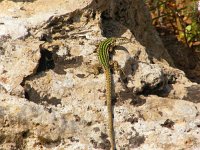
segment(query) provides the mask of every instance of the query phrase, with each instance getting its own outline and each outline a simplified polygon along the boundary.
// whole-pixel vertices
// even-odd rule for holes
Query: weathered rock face
[[[127,37],[132,42],[116,47],[112,59],[117,61],[124,72],[120,74],[113,70],[113,93],[115,138],[117,149],[200,149],[200,143],[200,107],[198,97],[199,86],[189,81],[182,71],[172,68],[168,64],[174,65],[167,51],[151,26],[147,11],[142,1],[129,1],[125,0],[117,2],[111,1],[94,1],[90,0],[73,2],[73,0],[44,1],[40,0],[23,2],[6,0],[0,2],[0,23],[0,92],[0,149],[78,149],[109,149],[110,145],[107,134],[107,113],[105,101],[105,77],[101,70],[99,75],[94,74],[93,66],[98,63],[96,52],[96,44],[106,37]]]
[[[24,96],[24,90],[20,84],[26,76],[27,76],[35,72],[35,68],[38,66],[38,62],[40,58],[40,53],[38,50],[39,45],[41,42],[37,40],[31,38],[24,41],[18,40],[13,40],[7,39],[2,37],[1,46],[1,54],[0,59],[1,63],[0,68],[0,89],[3,91],[7,91],[7,92],[22,96],[23,94]]]

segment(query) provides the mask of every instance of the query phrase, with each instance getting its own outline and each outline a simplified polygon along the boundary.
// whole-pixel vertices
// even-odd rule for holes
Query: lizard
[[[111,150],[114,150],[115,148],[114,130],[113,124],[113,120],[112,103],[112,91],[111,74],[111,67],[110,52],[112,52],[115,46],[123,44],[128,43],[127,39],[125,38],[117,38],[111,37],[113,38],[108,38],[100,42],[100,43],[97,50],[98,58],[99,61],[104,71],[104,72],[106,79],[106,98],[107,104],[108,120],[108,124],[107,122],[108,128],[108,135],[110,139],[111,146]],[[115,63],[116,65],[116,62]]]

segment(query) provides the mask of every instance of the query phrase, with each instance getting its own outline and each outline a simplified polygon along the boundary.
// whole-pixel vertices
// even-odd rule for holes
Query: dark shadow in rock
[[[55,66],[53,58],[53,54],[52,52],[47,50],[48,49],[41,48],[40,51],[41,54],[41,58],[40,58],[38,67],[36,73],[41,73],[39,72],[45,71],[51,69],[53,69]]]
[[[172,84],[175,84],[176,82],[176,77],[173,75],[167,74],[165,75],[164,75],[161,81],[162,82],[160,82],[156,85],[153,86],[148,84],[143,83],[144,86],[143,87],[141,91],[137,92],[137,94],[142,95],[148,96],[149,95],[156,95],[160,97],[168,97],[169,94],[173,88]]]
[[[22,131],[22,136],[24,139],[29,137],[31,134],[29,129]]]
[[[38,74],[38,73],[52,69],[55,73],[60,74],[66,74],[65,70],[63,69],[71,68],[75,68],[80,66],[81,65],[82,65],[83,60],[83,56],[72,56],[69,54],[68,54],[61,56],[57,55],[57,53],[55,53],[59,50],[59,46],[57,45],[55,45],[50,48],[54,49],[51,51],[42,47],[42,44],[40,47],[41,57],[39,61],[39,65],[38,65],[36,73]]]
[[[131,137],[129,140],[129,148],[137,148],[141,146],[141,143],[142,145],[145,141],[145,137],[144,136],[136,135],[135,137]]]
[[[58,146],[61,142],[61,138],[59,136],[58,139],[54,140],[52,140],[52,139],[40,136],[39,135],[38,139],[41,145],[42,144],[44,147],[49,148],[53,148]]]
[[[65,73],[64,69],[71,68],[75,68],[81,66],[83,61],[83,56],[81,56],[67,57],[67,58],[63,56],[64,57],[59,56],[55,54],[54,56],[55,68],[53,70],[55,73],[60,74],[66,74],[66,71]]]
[[[109,12],[108,11],[104,11],[103,13],[102,11],[101,18],[101,22],[100,27],[102,31],[102,35],[106,37],[121,37],[121,36],[125,31],[126,33],[127,28],[126,28],[118,22],[116,21],[111,17],[110,16]]]
[[[115,100],[116,106],[118,105],[122,105],[124,102],[125,101],[129,99],[131,99],[131,100],[130,104],[135,106],[138,107],[144,105],[146,102],[146,100],[141,98],[138,96],[133,94],[133,93],[130,89],[128,92],[128,90],[126,91],[120,91],[118,94],[117,92],[118,98],[120,100],[116,101]]]
[[[3,144],[6,139],[6,135],[2,133],[0,133],[0,144]]]
[[[77,74],[75,75],[79,78],[83,78],[81,79],[85,78],[85,74]]]
[[[148,96],[149,95],[156,95],[160,97],[167,97],[171,90],[172,89],[170,85],[166,85],[162,87],[163,82],[162,84],[162,82],[160,83],[153,88],[149,85],[147,84],[143,87],[142,91],[137,93],[137,94],[142,95]]]
[[[97,147],[97,148],[102,149],[110,149],[111,145],[110,146],[110,141],[106,138],[108,138],[108,135],[103,133],[102,131],[101,134],[100,138],[101,138],[103,142],[99,143]]]
[[[39,38],[40,41],[51,42],[52,40],[52,39],[51,35],[46,33],[42,33],[40,37]]]
[[[46,72],[40,72],[40,73],[36,75],[34,70],[33,73],[33,74],[28,75],[28,76],[23,78],[23,80],[20,84],[23,88],[26,84],[26,81],[32,80],[46,76]],[[28,97],[28,95],[26,96]],[[27,98],[27,99],[28,99],[29,98]]]
[[[46,95],[43,97],[41,97],[39,93],[37,92],[39,91],[37,91],[29,86],[30,85],[27,85],[24,87],[25,91],[25,95],[28,100],[33,102],[37,104],[43,104],[45,102],[51,105],[58,106],[56,105],[61,104],[61,100],[54,97],[51,97],[51,98],[47,95]]]
[[[131,116],[127,119],[124,121],[130,122],[132,124],[138,123],[138,119],[140,118],[133,116],[135,115]]]
[[[130,104],[135,106],[138,107],[144,105],[146,103],[146,99],[141,98],[137,96],[138,97],[135,96],[130,103]]]
[[[96,142],[93,138],[92,140],[91,138],[90,143],[92,143],[93,146],[96,150],[97,148],[97,143],[98,145],[97,140]]]
[[[200,103],[200,85],[194,85],[190,87],[185,88],[187,89],[187,96],[186,96],[182,99],[188,101],[195,103]]]
[[[173,128],[175,124],[175,122],[169,119],[168,119],[162,124],[160,125],[163,127],[167,127],[165,128],[173,129]]]
[[[78,143],[79,141],[80,140],[75,138],[75,137],[72,136],[67,138],[72,142],[74,142]]]
[[[0,46],[0,56],[5,55],[5,49],[4,48]],[[1,44],[1,43],[0,42],[0,44]]]

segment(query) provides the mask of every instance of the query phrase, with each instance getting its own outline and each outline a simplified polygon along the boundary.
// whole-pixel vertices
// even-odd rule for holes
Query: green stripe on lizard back
[[[115,38],[109,38],[101,42],[100,43],[98,49],[98,56],[99,60],[103,67],[105,69],[109,68],[109,49],[111,45],[112,45],[115,40]]]

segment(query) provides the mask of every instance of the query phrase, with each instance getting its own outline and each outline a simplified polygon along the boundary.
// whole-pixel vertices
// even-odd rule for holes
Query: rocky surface
[[[188,80],[183,71],[171,67],[174,63],[152,26],[145,5],[140,1],[134,1],[129,4],[127,0],[117,2],[111,1],[78,1],[75,5],[73,0],[44,1],[40,0],[32,1],[0,1],[0,40],[0,126],[0,149],[67,149],[71,150],[98,149],[109,149],[110,145],[107,134],[107,115],[105,97],[105,77],[101,69],[99,74],[94,74],[94,67],[98,62],[96,54],[96,44],[106,37],[116,36],[129,38],[132,42],[116,47],[112,59],[117,61],[123,70],[121,74],[112,69],[114,86],[113,91],[114,119],[115,136],[117,149],[125,150],[130,149],[146,150],[153,149],[169,150],[173,149],[200,149],[200,124],[199,85]]]

